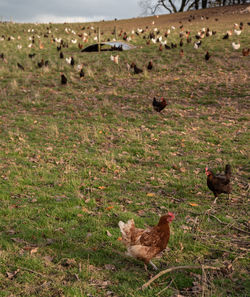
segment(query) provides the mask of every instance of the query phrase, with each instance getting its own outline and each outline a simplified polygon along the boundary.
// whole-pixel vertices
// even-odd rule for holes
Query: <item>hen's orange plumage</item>
[[[169,212],[167,215],[163,215],[160,219],[157,225],[144,230],[135,227],[134,220],[132,219],[125,223],[120,220],[119,225],[122,235],[122,240],[127,248],[128,255],[143,261],[146,269],[148,263],[152,265],[154,269],[158,269],[151,261],[152,258],[156,256],[163,251],[166,247],[168,243],[170,235],[170,229],[169,224],[175,217],[173,213]]]

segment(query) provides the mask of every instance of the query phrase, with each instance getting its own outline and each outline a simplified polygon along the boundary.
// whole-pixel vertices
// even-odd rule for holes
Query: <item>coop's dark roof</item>
[[[130,50],[135,48],[136,47],[132,45],[124,42],[116,41],[112,41],[114,42],[103,42],[100,44],[101,48],[101,51],[117,51]],[[83,52],[93,52],[98,51],[98,43],[96,43],[88,46],[81,51]],[[110,48],[103,49],[103,47],[106,45],[110,46]]]

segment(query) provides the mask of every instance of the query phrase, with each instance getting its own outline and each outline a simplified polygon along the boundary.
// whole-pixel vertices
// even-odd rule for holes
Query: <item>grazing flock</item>
[[[20,36],[10,36],[6,34],[2,34],[0,38],[0,46],[4,43],[16,42],[16,50],[21,52],[26,45],[29,49],[28,58],[34,61],[34,68],[50,67],[50,59],[35,60],[39,51],[44,51],[48,44],[58,53],[58,58],[78,73],[80,79],[84,79],[85,75],[84,64],[79,64],[74,56],[65,56],[64,49],[77,45],[80,52],[87,43],[98,41],[97,34],[97,29],[92,26],[83,26],[78,33],[68,27],[64,28],[67,38],[60,37],[56,30],[52,32],[52,28],[49,24],[44,32],[40,32],[38,29],[30,28],[26,31],[29,42],[27,46]],[[212,38],[219,33],[207,27],[203,27],[197,32],[192,32],[186,29],[181,21],[178,29],[174,25],[165,30],[153,27],[154,21],[151,25],[131,31],[119,30],[117,39],[127,42],[134,42],[138,39],[143,42],[145,47],[154,46],[158,47],[159,52],[168,51],[179,48],[179,54],[181,59],[185,54],[185,46],[192,44],[194,50],[197,51],[203,47],[203,40],[207,38]],[[155,270],[157,267],[150,260],[161,253],[167,246],[170,236],[170,223],[174,220],[175,216],[173,213],[169,212],[161,217],[157,225],[144,230],[135,227],[134,221],[130,220],[126,223],[120,221],[119,226],[122,236],[122,240],[127,249],[128,255],[134,257],[143,261],[147,270],[147,264],[151,264]],[[207,186],[213,193],[215,197],[215,202],[220,194],[224,193],[229,195],[232,190],[230,181],[231,177],[231,167],[228,163],[225,168],[225,172],[221,174],[216,174],[209,168],[204,169],[207,177]],[[232,24],[232,28],[223,33],[220,37],[221,41],[230,39],[233,36],[237,37],[237,42],[231,41],[232,50],[237,51],[241,48],[240,37],[244,31],[245,26],[249,26],[250,23],[245,24],[241,21],[240,24]],[[128,72],[134,75],[140,75],[146,70],[149,72],[154,70],[154,65],[152,60],[146,62],[145,68],[137,65],[135,62],[129,63],[127,60],[126,67]],[[152,108],[157,112],[162,112],[167,105],[165,98],[158,98],[154,97],[152,103]],[[0,62],[8,64],[11,59],[7,52],[0,52]],[[65,73],[59,72],[60,84],[65,86],[70,83]],[[105,37],[102,31],[102,41],[117,41],[114,37],[115,32],[111,32],[110,37]],[[110,63],[120,64],[119,54],[110,56]],[[204,48],[203,50],[204,60],[209,61],[213,55]],[[171,35],[178,30],[179,40],[176,42],[173,41],[169,42]],[[22,71],[26,71],[26,67],[19,60],[15,66]],[[249,56],[250,48],[242,48],[242,57]],[[188,21],[191,23],[196,17],[191,15]],[[112,47],[112,51],[120,51],[123,49]],[[46,39],[50,41],[45,43]]]
[[[58,27],[52,34],[52,26],[47,26],[45,33],[35,28],[30,28],[24,33],[28,33],[28,45],[24,44],[27,41],[23,41],[20,35],[16,36],[2,34],[0,38],[0,44],[6,42],[16,42],[16,49],[20,51],[26,47],[33,51],[27,55],[30,59],[34,59],[39,52],[45,50],[46,39],[50,40],[50,45],[59,52],[58,59],[65,60],[65,63],[69,65],[78,72],[81,80],[85,75],[84,64],[77,64],[73,56],[65,57],[63,50],[72,46],[75,47],[78,45],[79,50],[83,50],[84,45],[98,40],[96,27],[90,26],[83,26],[78,33],[74,30],[67,27],[64,30],[67,36],[66,38],[58,36]],[[193,44],[193,48],[197,50],[203,47],[203,40],[206,38],[211,38],[218,33],[207,27],[203,27],[197,32],[193,32],[186,30],[184,24],[180,20],[179,33],[179,41],[168,41],[178,29],[174,26],[165,30],[154,27],[154,20],[151,25],[144,28],[138,28],[129,32],[121,29],[118,34],[117,39],[127,42],[137,42],[139,38],[145,40],[145,46],[158,45],[159,51],[175,49],[178,47],[180,48],[179,54],[181,58],[185,56],[185,44]],[[250,23],[245,24],[241,22],[232,25],[232,29],[226,31],[220,39],[225,40],[232,38],[233,36],[237,37],[237,41],[232,41],[231,44],[233,50],[237,51],[241,49],[240,38],[245,26],[249,26]],[[133,74],[140,74],[145,70],[141,68],[134,62],[130,63],[126,62],[126,67],[128,71],[133,71]],[[114,37],[116,31],[112,31],[108,37],[104,36],[104,32],[101,32],[101,41],[117,41]],[[34,64],[39,68],[46,67],[50,67],[50,61],[42,59]],[[7,53],[1,52],[0,59],[7,64],[9,59]],[[64,73],[60,73],[61,77],[61,84],[66,85],[69,81]],[[119,64],[119,54],[110,56],[110,60],[116,64]],[[153,62],[149,61],[146,67],[147,71],[152,71],[154,68]],[[250,52],[250,48],[242,48],[242,55],[246,57]],[[212,54],[205,50],[204,58],[207,62],[211,58]],[[25,66],[18,61],[16,65],[20,70],[25,71]],[[117,47],[113,46],[110,51],[123,51],[121,46]],[[195,21],[195,16],[191,14],[188,20],[190,22]],[[201,20],[209,18],[202,16]],[[216,17],[214,21],[220,21]]]

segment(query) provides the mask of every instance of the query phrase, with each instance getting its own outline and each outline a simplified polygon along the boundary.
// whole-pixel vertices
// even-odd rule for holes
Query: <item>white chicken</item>
[[[78,64],[76,68],[79,72],[83,67],[83,65],[82,64]]]
[[[71,64],[71,59],[73,58],[70,57],[68,58],[66,58],[66,62],[69,64]]]
[[[240,30],[238,30],[234,29],[234,31],[235,35],[239,36],[240,35],[242,31]]]
[[[194,49],[198,49],[201,45],[201,41],[197,41],[199,42],[195,42],[194,45]]]
[[[234,42],[233,41],[232,46],[234,50],[238,50],[240,47],[240,43],[239,42],[237,43]]]

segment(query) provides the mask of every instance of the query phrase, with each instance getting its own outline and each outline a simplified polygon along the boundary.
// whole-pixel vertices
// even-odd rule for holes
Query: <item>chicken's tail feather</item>
[[[231,173],[231,167],[228,163],[225,167],[225,174],[229,179],[231,176],[232,171]]]
[[[121,232],[123,233],[124,228],[125,224],[123,221],[119,221],[118,225],[120,229]]]
[[[134,228],[134,220],[132,219],[130,220],[126,223],[125,223],[121,221],[119,221],[118,225],[122,234],[123,239],[127,241],[131,235],[132,228]]]
[[[153,106],[155,106],[157,105],[157,101],[155,97],[153,99],[153,104],[152,102]]]

